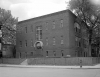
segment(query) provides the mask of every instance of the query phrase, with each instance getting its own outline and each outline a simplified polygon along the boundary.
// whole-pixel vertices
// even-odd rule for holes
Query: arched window
[[[80,30],[80,26],[76,21],[74,24],[75,32],[79,32]]]
[[[75,21],[74,26],[77,27],[79,29],[80,29],[80,25],[76,22]]]

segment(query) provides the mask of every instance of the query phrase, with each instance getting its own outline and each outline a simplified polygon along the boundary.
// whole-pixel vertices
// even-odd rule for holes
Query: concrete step
[[[28,65],[28,60],[27,59],[25,60],[20,64],[23,65]]]

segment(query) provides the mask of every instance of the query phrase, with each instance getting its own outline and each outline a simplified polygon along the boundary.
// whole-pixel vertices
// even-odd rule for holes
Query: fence
[[[28,59],[28,64],[31,65],[40,65],[38,64],[43,65],[80,65],[80,61],[82,65],[92,65],[100,63],[100,58],[96,58],[88,57],[84,58],[86,57],[74,57],[72,58],[32,58]]]
[[[23,61],[27,62],[28,65],[80,65],[80,63],[83,65],[94,65],[100,63],[100,58],[94,57],[73,57],[71,58],[28,58],[27,61],[24,60],[26,60],[24,57],[23,59],[19,58],[6,58],[0,59],[0,63],[7,64],[21,64],[23,62],[25,62]]]
[[[25,59],[13,58],[4,58],[2,59],[1,60],[2,64],[19,64],[25,60]]]

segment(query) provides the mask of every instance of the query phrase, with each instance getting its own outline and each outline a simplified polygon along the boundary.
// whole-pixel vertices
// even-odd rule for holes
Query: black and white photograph
[[[100,77],[100,0],[0,0],[0,77]]]

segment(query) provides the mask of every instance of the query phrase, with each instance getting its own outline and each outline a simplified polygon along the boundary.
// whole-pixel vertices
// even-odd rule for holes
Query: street
[[[9,67],[0,67],[0,77],[100,77],[100,69],[68,69],[54,68],[23,68]]]

